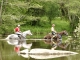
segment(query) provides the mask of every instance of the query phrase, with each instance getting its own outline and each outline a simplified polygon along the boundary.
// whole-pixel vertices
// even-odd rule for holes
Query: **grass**
[[[22,32],[27,30],[31,30],[31,31],[33,35],[31,36],[27,36],[27,38],[36,39],[38,38],[39,39],[45,38],[43,37],[49,33],[51,33],[51,25],[46,22],[44,25],[44,23],[40,23],[44,26],[46,27],[38,26],[34,26],[24,25],[26,26],[22,25],[21,28],[21,30]],[[69,22],[65,20],[61,20],[60,18],[54,18],[56,19],[52,20],[52,25],[54,22],[55,26],[55,30],[58,32],[62,32],[61,31],[65,30],[69,32]],[[9,28],[7,27],[9,26],[5,27],[9,29],[4,30],[6,31],[3,30],[3,32],[5,32],[6,34],[6,32],[10,34],[14,33],[14,28],[16,27],[12,26],[10,27],[12,28]],[[2,33],[2,32],[1,31],[1,33]]]
[[[27,38],[36,38],[34,39],[39,38],[37,39],[41,38],[40,39],[42,38],[49,33],[51,33],[51,26],[46,27],[34,26],[21,26],[21,30],[23,31],[27,30],[31,30],[31,31],[33,35],[31,36],[27,36]],[[56,19],[51,22],[55,24],[55,29],[57,32],[61,32],[61,31],[65,30],[69,32],[69,22],[65,20],[57,19]]]

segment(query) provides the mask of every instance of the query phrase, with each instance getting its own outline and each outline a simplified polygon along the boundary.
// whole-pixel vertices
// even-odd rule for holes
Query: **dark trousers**
[[[56,32],[52,31],[52,35],[55,35],[55,33]]]

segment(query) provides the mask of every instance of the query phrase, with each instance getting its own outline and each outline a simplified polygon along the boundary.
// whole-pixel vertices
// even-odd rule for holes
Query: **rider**
[[[54,29],[55,25],[56,24],[52,24],[51,30],[53,37],[53,39],[56,35],[56,30]]]
[[[16,25],[18,26],[14,29],[14,31],[18,36],[21,40],[21,36],[20,25]]]
[[[56,33],[57,33],[54,27],[55,27],[55,24],[52,24],[51,30],[52,34],[52,36],[51,40],[53,44],[51,45],[55,48],[51,48],[54,49],[57,47],[55,42],[53,41],[54,39],[52,38],[56,37]]]

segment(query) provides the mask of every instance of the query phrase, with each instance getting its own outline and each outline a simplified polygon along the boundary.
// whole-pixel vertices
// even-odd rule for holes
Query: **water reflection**
[[[46,60],[76,60],[76,57],[77,59],[80,59],[80,54],[76,55],[73,56],[73,55],[72,56],[68,56],[66,57],[64,56],[64,57],[54,58],[54,56],[53,55],[38,55],[37,54],[34,56],[34,55],[30,55],[31,54],[27,55],[28,56],[28,58],[25,58],[17,54],[16,52],[14,52],[14,46],[10,45],[5,41],[0,40],[0,60],[15,60],[16,59],[16,60],[37,60],[43,57],[43,59],[40,60],[46,59]],[[47,45],[43,44],[43,42],[42,41],[33,42],[32,50],[35,47],[35,48],[39,48],[40,47],[40,48],[48,48],[48,47],[46,47]],[[74,52],[77,52],[76,50],[71,49],[72,47],[69,49],[69,51],[74,51]],[[80,51],[78,51],[78,53],[80,53]],[[42,43],[43,45],[41,45]],[[22,49],[23,49],[23,48]],[[48,54],[48,53],[47,53]],[[24,54],[25,55],[25,54]],[[26,57],[26,56],[25,57]],[[46,58],[45,58],[46,57]]]
[[[57,50],[46,49],[38,48],[34,48],[36,49],[31,49],[29,52],[28,49],[25,49],[19,52],[22,53],[20,55],[25,58],[28,58],[30,55],[31,58],[40,59],[45,59],[56,58],[66,56],[78,54],[79,53],[69,51]]]

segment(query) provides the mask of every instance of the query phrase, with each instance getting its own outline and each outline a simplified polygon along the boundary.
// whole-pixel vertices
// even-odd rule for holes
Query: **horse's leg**
[[[57,47],[58,46],[54,44],[54,46],[53,44],[51,50],[55,50]]]
[[[23,39],[19,39],[18,41],[18,45],[24,44],[23,43]]]
[[[57,48],[57,43],[55,41],[51,41],[52,47],[51,49],[54,50]]]
[[[63,45],[60,39],[57,43],[57,44],[60,48],[65,49],[64,43]]]
[[[18,45],[22,44],[21,43],[20,39],[19,41],[18,39]]]
[[[69,43],[65,43],[67,44],[63,47],[66,49],[68,47]]]
[[[59,48],[66,49],[69,44],[65,44],[61,43],[61,44],[57,46],[61,47]]]
[[[61,43],[62,44],[58,45],[60,48],[65,49],[64,45]]]

